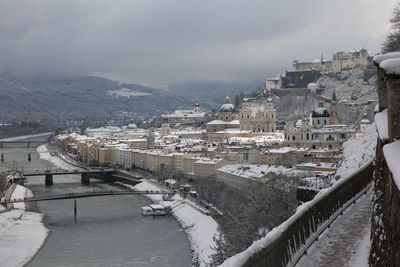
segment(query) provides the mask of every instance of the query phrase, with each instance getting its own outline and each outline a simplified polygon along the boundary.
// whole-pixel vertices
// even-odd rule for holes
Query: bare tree
[[[223,215],[216,218],[219,225],[219,237],[215,237],[216,245],[214,248],[213,265],[217,266],[227,258],[245,249],[253,243],[253,241],[261,238],[271,229],[278,225],[288,218],[295,210],[297,206],[296,193],[297,182],[300,178],[292,177],[288,177],[283,174],[275,174],[270,177],[268,184],[262,183],[250,183],[246,186],[240,189],[230,187],[213,177],[203,178],[196,180],[195,186],[200,198],[212,204],[222,211]]]

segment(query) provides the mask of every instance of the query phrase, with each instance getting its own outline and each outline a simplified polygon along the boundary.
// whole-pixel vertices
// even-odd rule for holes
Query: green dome
[[[226,103],[222,105],[219,111],[221,113],[236,113],[236,110],[234,105],[229,103]]]

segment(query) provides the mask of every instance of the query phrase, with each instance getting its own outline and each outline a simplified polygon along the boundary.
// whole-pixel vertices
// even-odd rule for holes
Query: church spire
[[[332,96],[332,100],[336,102],[337,100],[337,98],[335,90],[334,91]]]

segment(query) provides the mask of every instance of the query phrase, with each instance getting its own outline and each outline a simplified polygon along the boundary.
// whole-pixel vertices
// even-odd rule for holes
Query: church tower
[[[147,138],[147,148],[154,148],[155,144],[155,140],[154,131],[151,127],[151,129],[149,129],[149,132]]]
[[[340,124],[339,111],[339,106],[337,100],[336,94],[334,90],[332,97],[332,101],[329,108],[329,112],[331,116],[330,119],[330,124],[333,125]]]
[[[269,91],[266,99],[266,103],[265,114],[267,121],[267,131],[270,132],[275,132],[276,130],[276,121],[277,119],[276,110],[274,106],[274,98],[271,92]]]

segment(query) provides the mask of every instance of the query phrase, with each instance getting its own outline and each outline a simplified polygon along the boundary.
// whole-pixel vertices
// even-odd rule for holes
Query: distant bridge
[[[173,191],[154,191],[150,190],[144,191],[120,190],[117,191],[109,190],[107,191],[97,191],[87,192],[75,193],[71,193],[52,195],[34,197],[28,198],[24,198],[8,200],[4,200],[0,201],[0,204],[8,204],[25,202],[48,201],[54,200],[73,199],[104,196],[127,195],[134,195],[155,194],[172,195],[176,193]]]
[[[81,168],[73,170],[57,170],[49,171],[51,170],[42,171],[38,171],[29,173],[25,173],[21,174],[25,177],[44,176],[46,185],[53,185],[53,175],[61,175],[76,174],[81,175],[81,183],[85,185],[90,184],[90,179],[91,177],[105,180],[111,182],[117,181],[121,182],[132,183],[139,183],[143,177],[138,177],[137,175],[130,173],[114,169],[109,168],[99,169],[100,168],[92,169],[84,169]]]
[[[45,141],[0,141],[0,148],[7,148],[22,147],[20,146],[14,146],[17,144],[25,144],[28,148],[32,146],[35,147],[39,145],[45,144],[47,142]]]
[[[48,170],[44,171],[42,170],[35,172],[27,173],[23,173],[23,176],[28,177],[34,176],[57,175],[79,174],[92,174],[97,173],[104,174],[111,173],[115,173],[117,170],[109,168],[110,169],[86,169],[66,170]]]

